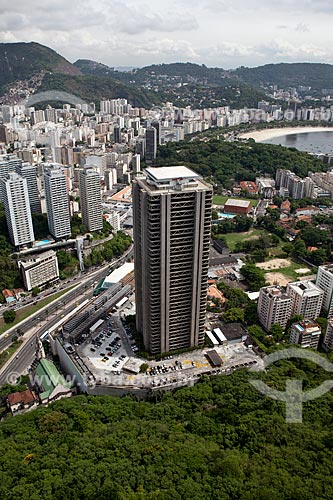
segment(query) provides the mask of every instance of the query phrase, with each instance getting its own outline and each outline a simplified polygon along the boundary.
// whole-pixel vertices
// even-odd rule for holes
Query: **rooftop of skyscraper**
[[[144,181],[148,189],[168,190],[177,191],[181,191],[188,188],[190,189],[197,188],[206,189],[210,187],[197,173],[184,166],[172,166],[168,167],[150,167],[145,169],[146,179],[140,177],[140,181]]]

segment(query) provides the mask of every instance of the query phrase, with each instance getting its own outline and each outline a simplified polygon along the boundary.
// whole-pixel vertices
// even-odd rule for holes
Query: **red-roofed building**
[[[32,410],[38,406],[38,399],[34,392],[29,389],[8,395],[7,399],[7,403],[8,407],[13,415],[21,413]]]
[[[14,296],[13,292],[7,289],[3,289],[5,290],[2,290],[2,294],[6,301],[6,303],[10,304],[11,303],[16,301],[16,300]]]
[[[280,210],[283,211],[290,213],[288,212],[290,212],[291,204],[289,200],[284,200],[281,204]]]
[[[241,181],[240,184],[242,190],[248,192],[246,193],[257,195],[258,193],[258,187],[254,182],[250,181]]]

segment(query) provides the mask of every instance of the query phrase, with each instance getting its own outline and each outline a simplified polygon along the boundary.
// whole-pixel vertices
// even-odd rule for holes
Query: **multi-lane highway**
[[[92,297],[94,288],[97,283],[110,272],[110,268],[120,265],[133,255],[133,246],[131,246],[123,256],[100,269],[88,275],[84,275],[75,279],[80,282],[68,293],[47,306],[47,311],[40,311],[33,316],[29,318],[20,325],[15,327],[10,334],[3,334],[0,338],[0,351],[6,350],[12,342],[12,338],[15,334],[16,328],[20,328],[23,333],[30,331],[33,334],[33,328],[39,337],[57,323],[62,317],[70,312],[77,306],[78,302],[82,302],[84,299]],[[9,363],[0,371],[0,385],[14,380],[18,376],[25,372],[32,363],[35,357],[36,351],[36,342],[33,336],[24,345],[11,359]]]

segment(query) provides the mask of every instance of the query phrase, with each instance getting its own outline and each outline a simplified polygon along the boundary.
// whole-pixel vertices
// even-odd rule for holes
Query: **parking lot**
[[[135,353],[137,349],[131,332],[128,326],[123,324],[117,312],[111,316],[95,334],[93,338],[77,349],[78,352],[95,375],[95,381],[99,384],[104,384],[114,386],[135,386],[144,388],[171,387],[178,387],[182,385],[191,385],[204,374],[212,375],[223,374],[227,375],[238,369],[263,370],[263,361],[251,348],[247,348],[243,343],[216,346],[215,348],[222,360],[222,365],[218,367],[212,367],[205,355],[211,348],[202,349],[174,356],[169,356],[160,361],[152,361],[138,358]],[[144,363],[148,365],[147,373],[128,373],[128,365],[124,367],[128,361],[134,359],[139,363]]]
[[[125,331],[118,316],[113,316],[106,319],[103,324],[92,337],[85,341],[77,350],[82,357],[89,360],[95,369],[111,372],[115,375],[119,375],[121,370],[124,365],[137,349],[130,331],[127,326]]]

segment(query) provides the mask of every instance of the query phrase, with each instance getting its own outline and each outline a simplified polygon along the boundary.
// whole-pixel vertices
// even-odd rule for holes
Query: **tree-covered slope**
[[[280,146],[258,143],[254,141],[244,142],[229,142],[221,139],[213,138],[209,140],[202,140],[193,138],[177,143],[170,143],[158,149],[157,165],[170,165],[183,164],[193,169],[205,177],[212,177],[214,181],[228,188],[231,187],[232,180],[238,181],[245,180],[254,180],[258,174],[268,174],[274,177],[278,168],[290,169],[300,176],[305,177],[309,171],[318,171],[326,169],[323,162],[306,153]]]
[[[282,63],[278,64],[269,64],[254,68],[240,67],[233,74],[249,84],[257,86],[271,84],[276,84],[283,88],[292,87],[296,87],[300,85],[309,86],[317,90],[333,88],[333,65],[318,63]]]
[[[76,96],[87,102],[93,102],[98,103],[101,99],[127,98],[132,105],[141,107],[150,107],[154,104],[159,104],[161,99],[154,93],[113,79],[109,77],[98,77],[89,75],[81,76],[75,76],[56,74],[46,74],[40,88],[40,92],[54,90],[67,92]]]
[[[26,43],[0,43],[0,86],[19,80],[27,79],[31,78],[34,74],[43,71],[47,71],[55,73],[61,73],[71,75],[79,75],[80,71],[63,57],[50,48],[34,42]]]
[[[333,496],[333,432],[331,410],[333,399],[329,393],[317,400],[304,404],[303,424],[286,424],[283,404],[262,396],[249,383],[247,373],[239,372],[229,377],[223,376],[205,380],[193,388],[185,388],[166,395],[158,403],[138,402],[130,398],[94,397],[81,396],[62,401],[30,413],[10,419],[0,424],[0,497],[7,500],[165,500],[330,500]],[[297,366],[290,362],[286,363],[272,371],[271,378],[277,388],[284,390],[285,377],[302,378],[306,387],[318,385],[325,375],[307,362]]]
[[[108,66],[98,62],[91,60],[84,59],[80,59],[73,63],[75,67],[80,70],[82,74],[86,75],[101,76],[110,76],[114,77],[115,73],[117,76],[119,72],[117,72],[112,68]]]

